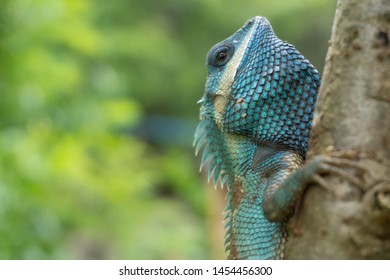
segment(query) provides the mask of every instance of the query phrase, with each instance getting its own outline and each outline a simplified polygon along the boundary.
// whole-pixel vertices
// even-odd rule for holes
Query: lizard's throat
[[[207,118],[203,118],[196,129],[194,141],[195,153],[197,154],[203,146],[203,153],[202,155],[200,169],[207,165],[208,167],[208,180],[213,179],[214,186],[216,186],[219,180],[222,186],[231,184],[234,180],[234,173],[231,162],[232,162],[226,137],[226,135],[218,129],[217,125],[211,120]]]

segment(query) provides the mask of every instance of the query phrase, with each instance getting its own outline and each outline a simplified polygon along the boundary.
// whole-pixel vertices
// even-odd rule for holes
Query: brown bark
[[[300,208],[290,222],[290,239],[287,245],[287,257],[293,259],[390,259],[390,41],[390,0],[338,0],[329,49],[327,55],[312,133],[309,156],[321,154],[330,147],[335,150],[346,151],[355,150],[358,157],[357,161],[369,171],[360,175],[352,169],[347,171],[364,181],[364,186],[359,188],[338,176],[331,175],[324,177],[337,195],[317,185],[309,186]]]

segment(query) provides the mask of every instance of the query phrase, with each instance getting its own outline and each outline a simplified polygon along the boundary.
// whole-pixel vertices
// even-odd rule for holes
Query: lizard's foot
[[[338,195],[334,187],[327,182],[322,175],[329,174],[333,174],[338,176],[350,182],[364,192],[365,183],[364,185],[363,175],[368,172],[367,168],[358,163],[359,155],[358,151],[354,150],[340,151],[328,150],[322,155],[315,156],[308,164],[313,164],[316,168],[316,172],[314,172],[312,176],[312,180],[317,183],[325,189],[336,196]]]
[[[340,152],[329,152],[326,154],[316,156],[307,162],[302,167],[296,169],[289,173],[283,170],[274,173],[273,177],[269,177],[264,193],[262,205],[265,217],[271,221],[284,221],[288,218],[299,199],[308,185],[314,181],[336,197],[342,197],[346,188],[337,187],[330,184],[330,181],[321,176],[328,174],[334,174],[349,181],[354,185],[359,187],[359,189],[363,189],[364,183],[361,175],[368,171],[356,161],[359,158],[357,152],[345,151]],[[289,154],[293,159],[298,156],[294,154]],[[279,179],[284,175],[284,180]]]

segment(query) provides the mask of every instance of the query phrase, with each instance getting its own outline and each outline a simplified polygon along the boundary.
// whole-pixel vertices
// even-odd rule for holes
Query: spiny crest
[[[232,197],[231,191],[233,190],[229,189],[226,195],[226,198],[228,202],[224,210],[224,219],[225,239],[224,241],[225,251],[228,252],[231,250],[232,232],[232,201],[231,197]]]
[[[213,178],[213,183],[216,188],[219,180],[222,187],[228,184],[229,179],[226,173],[227,167],[223,163],[223,157],[227,157],[227,151],[223,144],[223,136],[216,126],[213,122],[207,119],[203,119],[199,124],[196,130],[193,144],[195,148],[195,154],[197,155],[203,146],[203,152],[200,166],[200,170],[202,170],[204,166],[208,165],[208,182]]]
[[[208,165],[208,182],[212,177],[215,188],[220,180],[221,187],[226,186],[227,188],[227,199],[228,203],[224,212],[224,226],[226,230],[225,241],[225,250],[230,251],[232,232],[232,224],[231,220],[232,212],[232,208],[231,193],[231,186],[234,181],[234,172],[232,171],[230,166],[224,164],[232,162],[229,157],[224,136],[213,121],[206,118],[206,119],[201,120],[196,130],[194,140],[195,153],[198,154],[202,147],[204,147],[200,166],[200,171],[204,166]]]

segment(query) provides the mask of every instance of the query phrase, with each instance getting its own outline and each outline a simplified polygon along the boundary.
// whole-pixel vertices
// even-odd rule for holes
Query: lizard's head
[[[216,159],[224,164],[220,169],[227,171],[229,161],[224,159],[229,157],[226,139],[228,135],[237,135],[248,137],[254,143],[271,143],[295,150],[304,155],[306,151],[316,98],[319,85],[319,78],[317,70],[291,45],[278,39],[274,33],[270,24],[264,17],[256,17],[247,21],[244,26],[230,37],[212,47],[207,56],[207,67],[208,73],[204,97],[199,101],[202,105],[200,113],[201,122],[196,132],[195,141],[199,146],[208,143],[206,152]],[[204,155],[204,161],[209,157]]]

